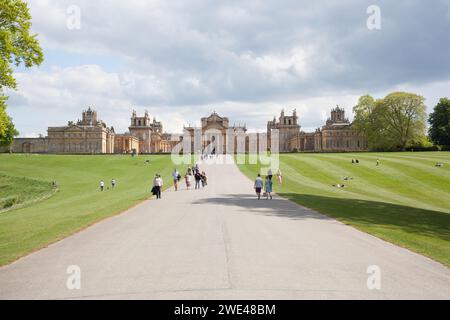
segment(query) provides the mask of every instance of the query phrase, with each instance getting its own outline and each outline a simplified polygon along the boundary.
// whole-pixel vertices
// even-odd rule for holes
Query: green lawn
[[[13,177],[1,174],[0,175],[0,214],[10,210],[26,206],[46,199],[55,193],[58,189],[52,187],[52,183],[45,181],[30,179],[22,177]]]
[[[284,179],[283,185],[274,184],[274,191],[280,195],[378,237],[430,257],[450,267],[450,152],[420,153],[412,153],[302,154],[280,154],[280,164]],[[253,179],[260,169],[260,165],[238,165],[246,175]],[[346,184],[345,188],[339,189],[332,186],[334,184]],[[351,159],[360,159],[360,165],[352,164]],[[437,162],[444,163],[444,168],[434,167]],[[381,160],[381,166],[376,166],[376,159]],[[354,180],[344,181],[345,176],[353,178]]]
[[[0,266],[9,263],[22,256],[76,232],[104,218],[117,214],[150,197],[150,192],[153,178],[155,173],[161,174],[167,187],[172,183],[170,175],[174,168],[169,156],[145,156],[134,158],[127,156],[86,156],[32,155],[18,155],[0,154],[0,199],[5,198],[16,190],[21,188],[26,182],[33,181],[37,184],[35,188],[29,185],[26,190],[34,189],[36,193],[47,192],[53,180],[60,186],[58,192],[48,199],[35,203],[23,208],[0,213]],[[99,183],[102,178],[108,188],[112,178],[117,179],[117,186],[115,190],[99,191]],[[1,177],[12,182],[7,188],[2,188]],[[150,164],[143,163],[148,159]],[[179,166],[180,171],[185,169]]]

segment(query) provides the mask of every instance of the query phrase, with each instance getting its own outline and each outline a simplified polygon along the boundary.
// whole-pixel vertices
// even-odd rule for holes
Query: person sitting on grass
[[[339,188],[343,188],[346,186],[343,184],[336,184],[338,185],[333,185],[333,187]]]

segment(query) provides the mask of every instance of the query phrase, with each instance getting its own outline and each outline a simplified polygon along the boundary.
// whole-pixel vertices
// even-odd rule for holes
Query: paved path
[[[166,191],[161,201],[152,200],[26,257],[13,264],[0,269],[0,299],[22,298],[41,299],[254,299],[320,299],[353,298],[362,299],[427,298],[450,299],[450,270],[431,260],[385,242],[306,209],[286,200],[275,197],[273,201],[255,200],[252,191],[252,182],[242,175],[235,165],[204,165],[210,177],[210,185],[202,191]],[[66,286],[67,277],[66,270],[69,265],[78,265],[81,269],[81,290],[68,290]],[[381,290],[368,290],[366,283],[368,276],[366,270],[371,264],[381,267]]]

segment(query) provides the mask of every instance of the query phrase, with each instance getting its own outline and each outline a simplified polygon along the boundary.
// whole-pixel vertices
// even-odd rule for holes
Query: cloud
[[[381,1],[382,30],[371,31],[366,28],[367,8],[373,1],[345,0],[339,2],[286,0],[274,1],[237,1],[217,2],[194,0],[153,1],[135,0],[126,1],[114,0],[29,0],[33,21],[33,30],[38,33],[45,50],[58,53],[58,57],[51,55],[42,70],[20,73],[19,78],[20,90],[13,102],[24,110],[54,110],[52,123],[68,117],[77,117],[81,109],[94,104],[111,123],[126,129],[131,108],[153,110],[156,117],[167,118],[166,128],[177,131],[182,122],[193,122],[215,109],[234,119],[261,129],[282,107],[299,109],[304,126],[311,128],[321,125],[324,112],[337,104],[343,104],[350,111],[358,96],[366,93],[381,94],[400,87],[417,89],[418,93],[435,83],[445,83],[450,80],[450,61],[448,35],[450,24],[448,0],[438,0],[430,4],[417,0]],[[80,6],[81,14],[81,30],[67,29],[67,8],[72,5]],[[95,61],[72,66],[63,59],[74,61],[77,55],[86,57],[95,56]],[[439,90],[429,90],[433,102],[436,95],[446,95]],[[98,60],[115,62],[107,67]],[[20,124],[22,114],[16,111],[16,119]],[[30,131],[36,132],[36,126],[30,125]]]

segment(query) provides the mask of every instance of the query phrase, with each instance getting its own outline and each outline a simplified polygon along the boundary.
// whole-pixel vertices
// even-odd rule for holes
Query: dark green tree
[[[430,115],[428,121],[430,125],[429,130],[429,134],[430,138],[435,145],[450,147],[450,100],[447,98],[441,98],[439,102],[435,107],[433,112]]]

